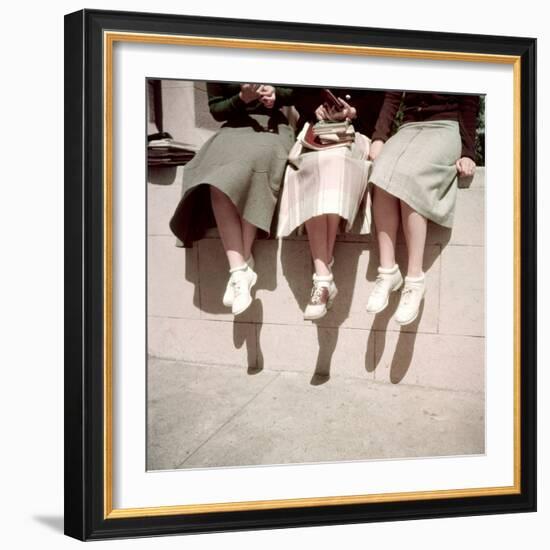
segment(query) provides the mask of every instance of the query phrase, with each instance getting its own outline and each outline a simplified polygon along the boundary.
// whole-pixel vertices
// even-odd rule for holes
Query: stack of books
[[[339,122],[321,121],[313,125],[306,123],[301,134],[301,140],[303,145],[311,149],[321,150],[338,146],[347,145],[353,142],[355,138],[354,126],[347,120]]]
[[[344,141],[351,142],[354,138],[354,129],[349,120],[339,122],[321,121],[312,126],[314,135],[318,137],[321,143],[332,143]]]
[[[149,136],[148,143],[147,157],[149,166],[171,166],[184,165],[190,161],[196,154],[198,148],[192,145],[176,141],[167,133]]]

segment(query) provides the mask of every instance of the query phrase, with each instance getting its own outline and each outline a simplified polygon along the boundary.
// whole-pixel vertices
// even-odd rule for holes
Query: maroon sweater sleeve
[[[393,123],[401,102],[403,94],[403,92],[386,92],[385,95],[383,104],[378,117],[372,137],[373,141],[377,140],[386,141],[390,136]]]
[[[468,157],[475,161],[475,143],[477,123],[477,118],[479,107],[479,96],[464,95],[459,98],[459,106],[458,119],[462,144],[462,148],[461,157]]]

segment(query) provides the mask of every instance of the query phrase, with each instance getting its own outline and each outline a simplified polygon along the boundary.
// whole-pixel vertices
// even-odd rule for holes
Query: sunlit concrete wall
[[[378,259],[373,236],[339,236],[336,246],[334,274],[339,293],[333,308],[326,317],[315,323],[304,321],[302,315],[311,287],[312,266],[307,241],[302,237],[278,240],[258,240],[254,247],[258,277],[254,302],[248,311],[235,319],[221,301],[228,275],[223,249],[215,230],[191,249],[178,248],[167,224],[180,197],[183,168],[151,170],[148,185],[148,348],[151,356],[212,365],[235,365],[253,371],[262,369],[305,371],[321,376],[353,375],[380,382],[418,385],[472,391],[483,391],[485,350],[484,331],[484,240],[485,176],[483,168],[478,169],[475,179],[459,190],[454,229],[450,231],[430,223],[425,258],[427,291],[422,312],[416,323],[402,329],[391,319],[397,304],[396,295],[386,311],[375,317],[368,314],[365,308],[368,296],[373,287]],[[218,126],[208,114],[204,83],[172,82],[162,87],[164,128],[179,140],[200,145]],[[400,235],[398,263],[406,269],[404,240]]]

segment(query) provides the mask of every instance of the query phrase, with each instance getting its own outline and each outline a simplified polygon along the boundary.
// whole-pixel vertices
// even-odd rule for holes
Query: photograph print
[[[387,90],[258,83],[147,79],[146,139],[147,153],[147,465],[149,471],[483,455],[485,451],[485,96],[460,94],[449,90]]]

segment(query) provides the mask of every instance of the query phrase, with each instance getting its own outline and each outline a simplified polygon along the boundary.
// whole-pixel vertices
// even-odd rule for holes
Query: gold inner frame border
[[[359,504],[507,495],[521,494],[521,424],[520,420],[521,346],[521,233],[521,60],[519,56],[506,55],[374,47],[228,38],[103,31],[103,94],[104,150],[103,182],[104,200],[103,210],[104,218],[104,268],[103,272],[104,288],[104,362],[103,366],[104,414],[104,500],[104,519],[148,517],[205,513]],[[394,493],[319,497],[178,505],[137,508],[113,508],[113,482],[112,427],[113,395],[112,380],[113,368],[112,351],[113,235],[112,231],[113,199],[113,159],[112,151],[113,117],[113,50],[115,42],[122,42],[280,51],[435,60],[505,64],[513,65],[514,171],[513,177],[514,209],[514,356],[514,484],[510,486],[456,489]]]

